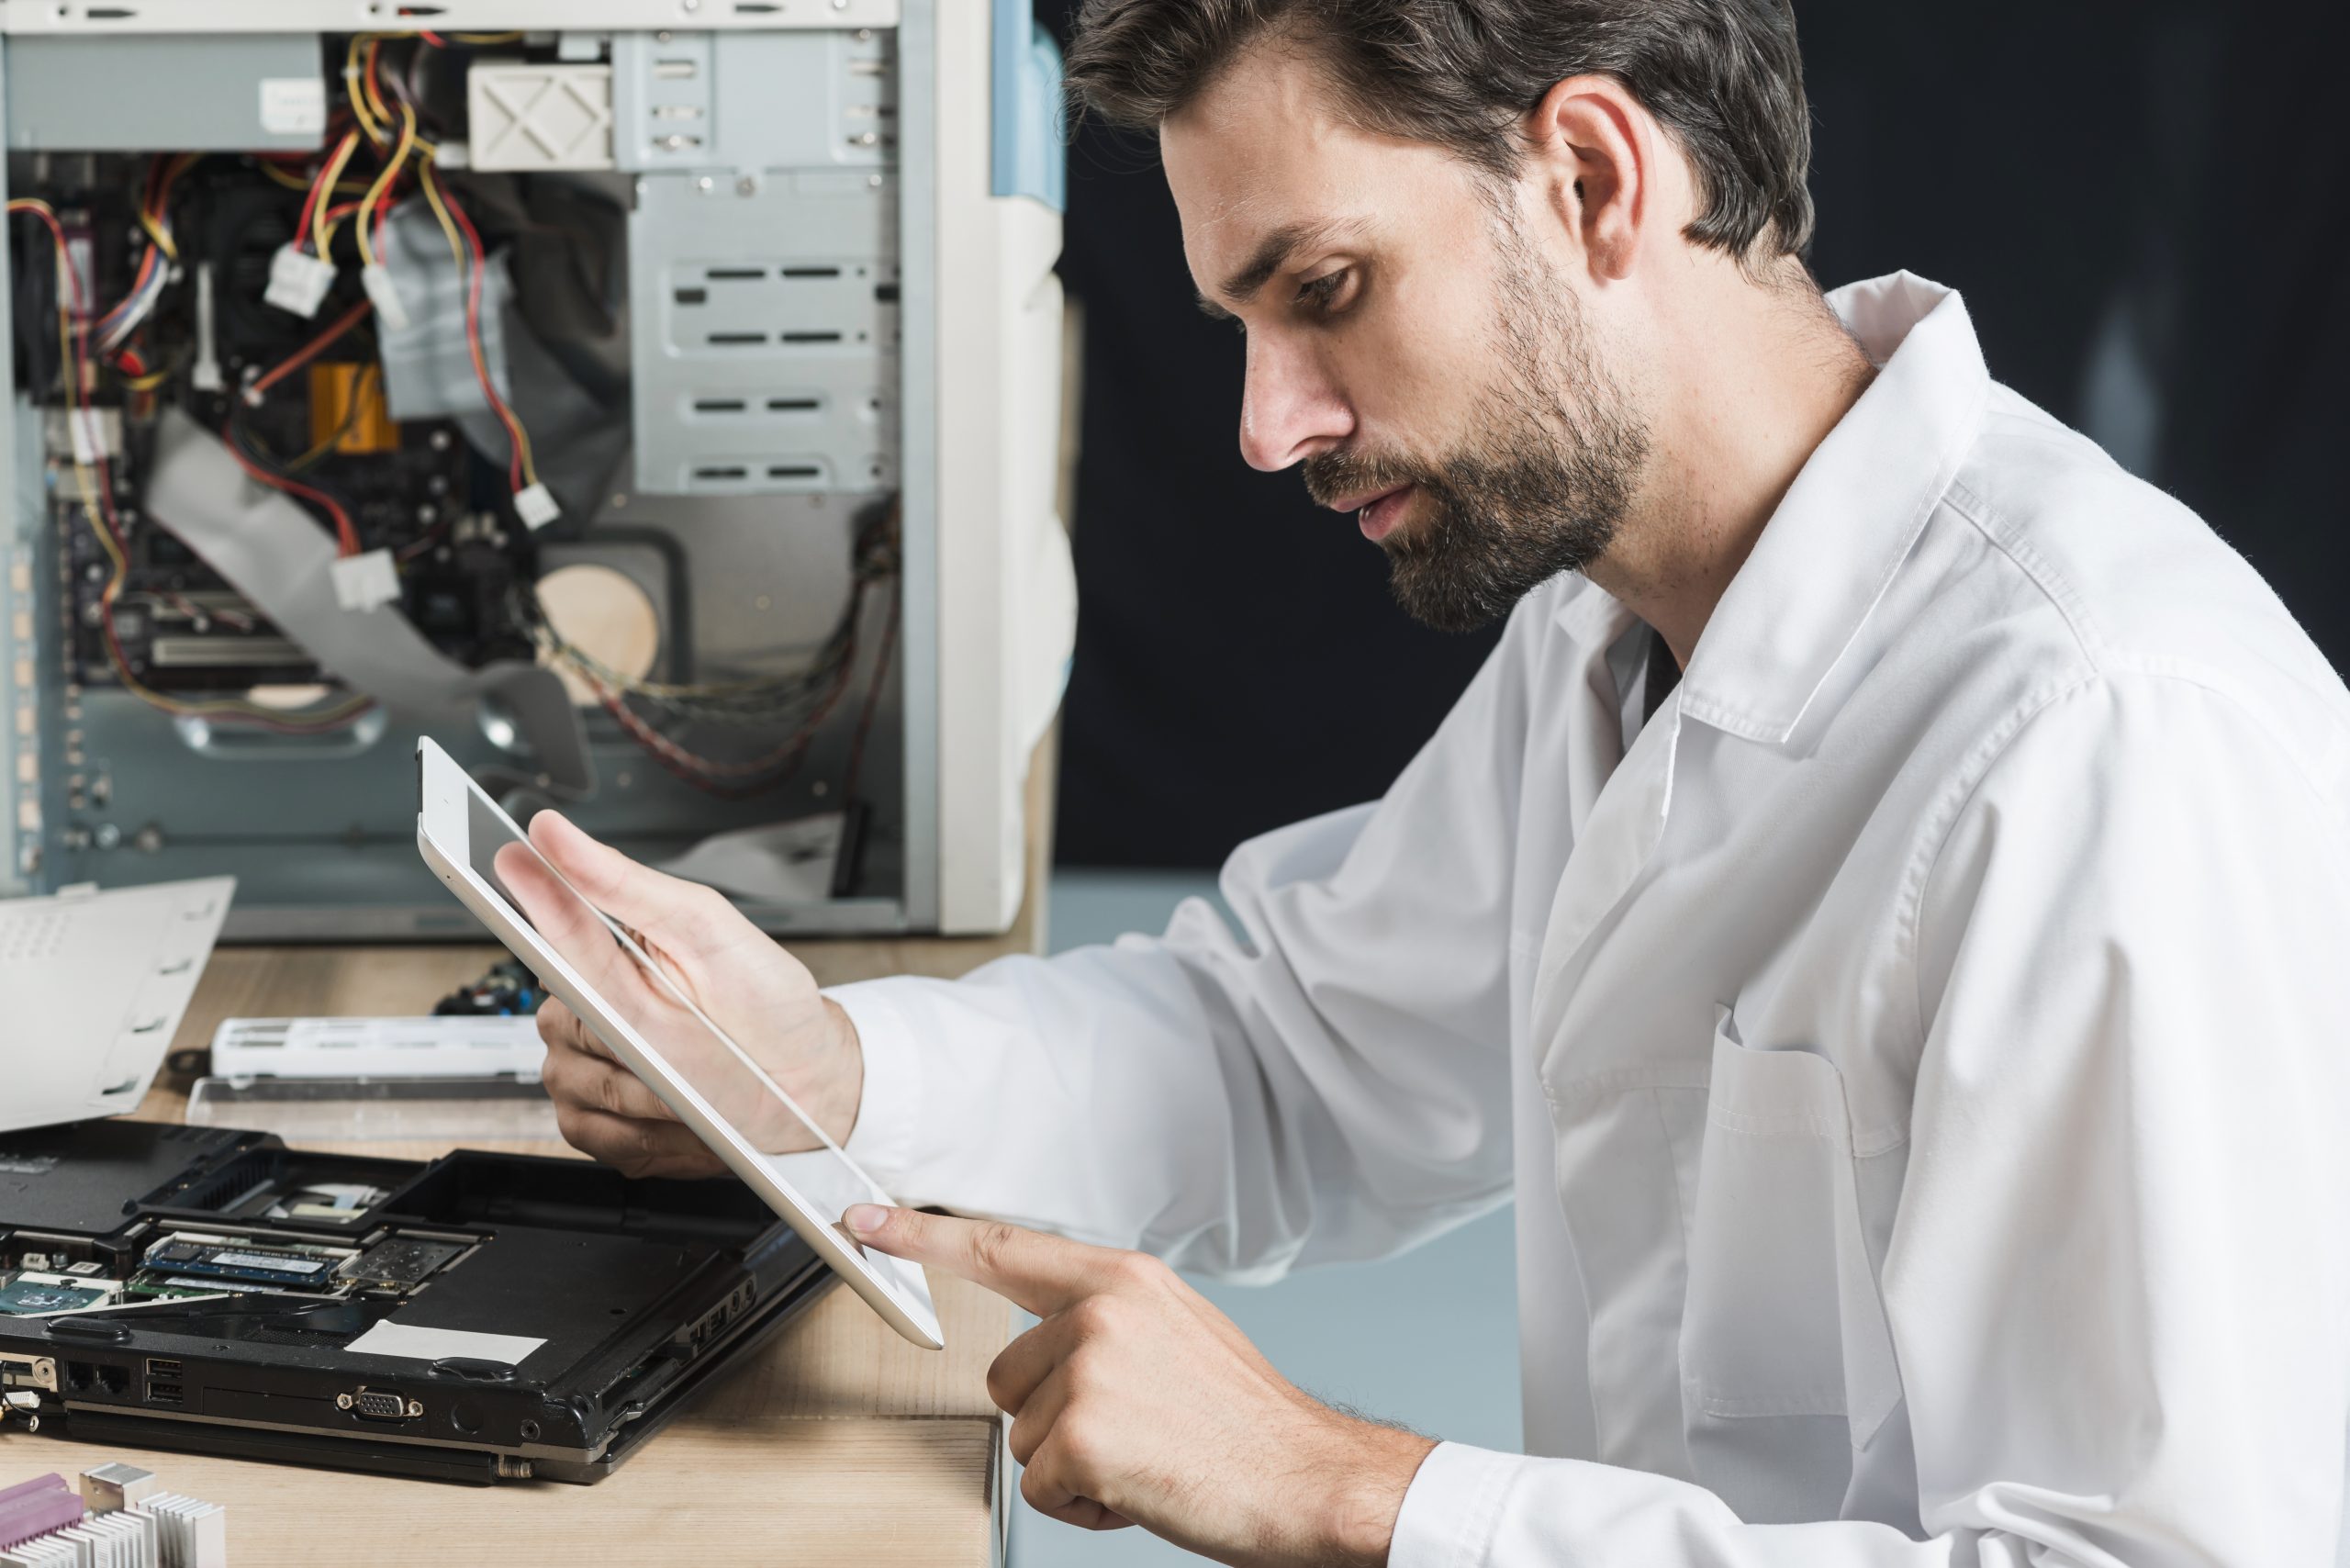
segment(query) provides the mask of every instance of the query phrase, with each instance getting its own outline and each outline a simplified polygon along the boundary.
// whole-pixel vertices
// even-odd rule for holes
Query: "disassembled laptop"
[[[273,1134],[106,1116],[140,1105],[176,1031],[233,888],[219,879],[13,902],[0,907],[0,987],[10,1014],[0,1041],[0,1397],[52,1436],[465,1480],[599,1480],[666,1420],[688,1393],[772,1334],[834,1279],[809,1248],[740,1182],[636,1181],[585,1160],[461,1150],[427,1162],[295,1150]],[[56,1040],[107,1038],[89,1025],[94,1007],[121,1036],[106,1050],[60,1051]]]
[[[34,1394],[44,1433],[147,1448],[190,1450],[450,1479],[600,1480],[672,1415],[685,1394],[770,1336],[834,1278],[799,1238],[739,1182],[637,1181],[584,1160],[462,1151],[423,1163],[295,1151],[272,1135],[118,1120],[0,1136],[0,1391]]]

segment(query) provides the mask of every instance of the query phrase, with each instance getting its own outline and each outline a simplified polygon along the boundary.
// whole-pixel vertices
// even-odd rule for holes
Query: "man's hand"
[[[548,810],[532,818],[530,841],[578,892],[570,892],[518,845],[501,847],[493,865],[499,879],[539,933],[724,1115],[764,1150],[789,1153],[819,1143],[782,1103],[626,951],[580,897],[628,927],[696,1006],[719,1025],[838,1144],[849,1137],[862,1092],[862,1054],[853,1025],[839,1007],[822,996],[806,969],[713,890],[640,866]],[[688,1176],[722,1173],[719,1159],[558,1000],[548,999],[537,1017],[548,1051],[542,1073],[567,1142],[631,1175]]]
[[[1013,1417],[1009,1446],[1025,1468],[1021,1491],[1034,1507],[1058,1519],[1095,1529],[1137,1523],[1190,1550],[1230,1564],[1383,1563],[1404,1495],[1432,1441],[1330,1409],[1283,1380],[1230,1321],[1153,1257],[1092,1247],[1015,1227],[858,1204],[844,1218],[863,1245],[971,1279],[1044,1319],[1001,1353],[989,1372],[990,1396]]]

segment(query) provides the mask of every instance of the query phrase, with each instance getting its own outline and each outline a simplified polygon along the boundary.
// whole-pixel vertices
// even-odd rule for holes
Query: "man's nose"
[[[1351,410],[1310,354],[1258,335],[1249,341],[1240,428],[1240,445],[1245,461],[1260,471],[1276,472],[1342,443],[1353,431]]]

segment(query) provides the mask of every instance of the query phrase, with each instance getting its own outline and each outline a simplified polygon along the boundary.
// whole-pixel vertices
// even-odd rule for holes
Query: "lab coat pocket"
[[[1897,1184],[1864,1176],[1862,1164],[1898,1149],[1899,1134],[1872,1135],[1857,1149],[1841,1077],[1828,1058],[1801,1048],[1750,1049],[1742,1043],[1729,1008],[1718,1009],[1688,1255],[1688,1294],[1680,1342],[1684,1409],[1695,1447],[1702,1428],[1768,1417],[1841,1417],[1852,1449],[1864,1448],[1900,1399],[1900,1384],[1876,1278]],[[1779,1439],[1793,1442],[1803,1427],[1823,1437],[1829,1423],[1791,1423]]]

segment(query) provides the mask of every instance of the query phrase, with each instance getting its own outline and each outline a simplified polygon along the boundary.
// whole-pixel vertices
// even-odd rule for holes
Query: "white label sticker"
[[[325,84],[321,77],[264,78],[259,84],[260,121],[263,133],[271,135],[316,135],[324,132],[327,116]]]
[[[78,407],[68,410],[67,419],[74,463],[84,466],[94,465],[104,456],[102,433],[96,427],[97,410]]]
[[[519,1366],[531,1353],[547,1342],[544,1338],[399,1324],[386,1318],[349,1343],[346,1349],[354,1353],[431,1361],[453,1357],[467,1358]]]
[[[322,1261],[270,1254],[222,1251],[213,1254],[208,1260],[216,1265],[287,1273],[314,1274],[328,1268],[328,1264]]]

